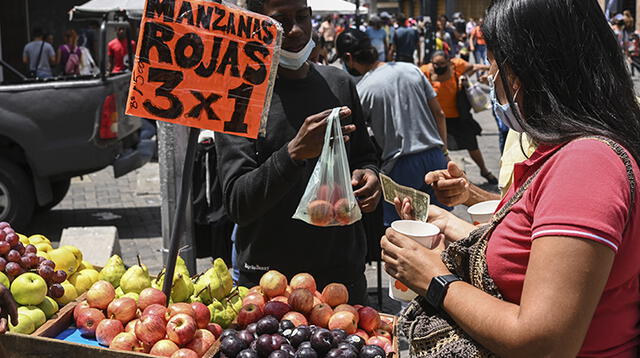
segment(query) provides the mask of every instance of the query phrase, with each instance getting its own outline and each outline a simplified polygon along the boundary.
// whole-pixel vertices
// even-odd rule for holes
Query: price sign
[[[264,133],[278,62],[278,54],[282,38],[282,27],[270,18],[235,7],[199,0],[147,0],[142,20],[126,111],[130,115],[253,138]]]

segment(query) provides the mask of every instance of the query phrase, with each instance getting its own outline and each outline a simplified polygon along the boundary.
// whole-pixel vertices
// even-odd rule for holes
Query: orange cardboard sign
[[[126,111],[130,115],[253,138],[264,134],[278,61],[278,54],[282,38],[282,27],[270,18],[235,7],[199,0],[147,0],[142,20]]]

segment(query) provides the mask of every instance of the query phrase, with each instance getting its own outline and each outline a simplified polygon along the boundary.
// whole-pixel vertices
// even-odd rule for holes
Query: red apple
[[[259,285],[255,285],[257,286],[254,286],[250,289],[249,289],[248,293],[258,293],[262,295],[264,295],[264,293],[262,289]]]
[[[319,291],[315,291],[314,293],[314,297],[318,298],[320,300],[324,303],[322,295]]]
[[[256,322],[264,316],[262,309],[258,306],[254,304],[245,304],[240,310],[237,316],[237,323],[243,328],[252,323]]]
[[[318,298],[314,296],[313,299],[313,303],[314,307],[320,304],[323,304],[323,302]]]
[[[90,308],[90,307],[87,301],[85,300],[76,305],[73,312],[74,321],[77,321],[77,317],[79,312],[84,309],[86,308]]]
[[[141,344],[133,333],[127,332],[122,332],[114,338],[109,346],[109,349],[114,349],[126,351],[132,351],[141,349]]]
[[[141,342],[140,341],[140,345],[138,348],[134,349],[134,351],[139,352],[145,353],[149,353],[152,347],[152,345],[148,345]]]
[[[299,273],[292,278],[290,282],[290,287],[294,290],[298,288],[304,288],[308,290],[313,294],[317,289],[315,280],[311,274],[305,273]]]
[[[78,318],[76,321],[76,325],[83,336],[91,338],[95,337],[95,333],[98,325],[101,321],[105,319],[104,314],[100,310],[93,308],[85,308],[78,313]]]
[[[352,306],[347,304],[342,304],[340,305],[339,305],[334,308],[334,312],[343,312],[343,311],[352,313],[356,319],[356,323],[360,322],[359,321],[359,314],[357,310]]]
[[[390,340],[384,337],[378,336],[371,336],[367,341],[367,345],[376,345],[384,349],[385,345],[391,343]]]
[[[374,309],[370,307],[363,307],[358,311],[359,321],[359,327],[368,332],[372,332],[380,327],[381,322],[379,313]]]
[[[392,334],[393,333],[393,329],[392,325],[386,322],[381,320],[381,322],[378,329],[386,331]]]
[[[149,287],[151,288],[146,288],[140,292],[138,300],[138,304],[139,308],[143,311],[149,306],[153,304],[158,304],[164,306],[166,303],[166,295],[160,290]]]
[[[254,292],[253,292],[244,297],[243,302],[243,306],[249,304],[254,304],[258,306],[261,310],[263,310],[265,305],[265,298],[262,294]]]
[[[328,324],[328,328],[331,330],[336,329],[342,329],[348,334],[354,334],[357,330],[357,322],[355,316],[351,312],[343,311],[335,312],[331,317]]]
[[[215,323],[209,323],[207,326],[207,330],[208,330],[214,335],[217,340],[223,332],[223,330],[221,326],[219,324]]]
[[[120,321],[125,324],[132,320],[136,318],[137,306],[136,302],[133,298],[127,297],[122,297],[114,300],[108,305],[107,310],[107,315],[109,318],[116,319]]]
[[[206,329],[198,329],[194,335],[194,339],[196,338],[200,338],[207,342],[211,345],[217,340],[216,336],[208,330]]]
[[[194,317],[197,324],[198,328],[206,328],[211,319],[211,315],[210,311],[207,306],[200,302],[195,302],[190,304],[194,312]]]
[[[179,345],[183,345],[188,343],[194,336],[197,329],[196,323],[192,316],[182,313],[178,313],[169,320],[166,327],[167,337],[175,343]]]
[[[170,357],[174,353],[180,349],[175,343],[168,339],[164,339],[155,343],[151,349],[149,353],[152,355],[164,357]]]
[[[97,342],[102,345],[108,347],[116,336],[124,331],[124,327],[121,321],[114,319],[104,319],[97,326],[95,334]]]
[[[201,337],[194,337],[190,342],[185,345],[185,349],[186,348],[190,349],[197,353],[199,357],[202,357],[207,351],[211,346],[213,344]]]
[[[352,306],[354,307],[354,308],[359,311],[360,309],[364,307],[364,306],[357,304]]]
[[[264,311],[264,315],[266,316],[270,315],[275,317],[276,319],[281,320],[283,316],[291,310],[290,306],[286,303],[278,301],[270,301],[265,304]]]
[[[394,318],[389,316],[382,316],[382,315],[380,316],[381,322],[386,323],[391,326],[393,326],[394,320]]]
[[[342,225],[349,225],[352,221],[353,209],[352,205],[347,198],[341,198],[334,204],[333,208],[335,216],[335,220]],[[352,204],[355,205],[355,203]]]
[[[112,283],[102,280],[93,284],[86,293],[87,301],[90,307],[100,309],[106,309],[111,302],[115,297],[115,290],[111,284]]]
[[[331,317],[334,313],[333,309],[327,304],[322,303],[315,306],[312,310],[309,315],[309,320],[310,324],[318,326],[318,327],[327,328],[329,321]]]
[[[313,294],[309,290],[302,288],[294,289],[288,298],[288,303],[291,308],[291,310],[299,312],[306,315],[308,313],[313,309]]]
[[[345,285],[338,283],[332,283],[327,285],[322,292],[322,300],[333,308],[341,304],[346,304],[349,299],[349,294],[347,289]]]
[[[365,341],[366,342],[370,337],[364,330],[360,329],[359,329],[354,333],[364,339]]]
[[[198,354],[194,351],[190,349],[186,348],[182,348],[172,354],[170,358],[199,358]]]
[[[383,337],[389,340],[390,342],[392,339],[392,335],[391,333],[381,329],[377,329],[374,333],[375,336]]]
[[[393,349],[393,344],[391,343],[387,343],[384,348],[384,349],[387,354],[395,352],[394,347]]]
[[[279,296],[284,294],[287,288],[287,280],[285,276],[279,272],[274,270],[270,270],[261,277],[260,282],[260,286],[267,297],[274,297]]]
[[[141,316],[148,315],[153,315],[158,316],[165,320],[166,323],[167,317],[167,307],[163,306],[159,304],[153,304],[148,306],[147,306],[142,313]]]
[[[195,313],[191,305],[187,303],[175,303],[168,306],[166,314],[166,320],[168,321],[169,319],[177,314],[181,313],[186,314],[194,318],[195,314]]]
[[[311,224],[318,226],[327,226],[333,221],[334,217],[334,212],[332,204],[330,202],[323,200],[314,200],[308,204],[307,210]]]
[[[125,332],[135,333],[135,327],[139,319],[135,319],[131,321],[127,323],[127,324],[125,327]]]
[[[288,297],[286,296],[278,296],[271,299],[270,302],[274,301],[275,302],[280,302],[289,304],[288,303]]]
[[[298,312],[291,311],[291,312],[286,313],[282,318],[282,320],[288,320],[290,321],[297,327],[301,325],[308,325],[308,322],[305,316]]]
[[[165,338],[166,330],[165,321],[161,318],[157,316],[151,315],[143,315],[135,325],[135,334],[140,341],[144,344],[149,346],[153,346],[157,342]]]
[[[292,286],[287,286],[287,287],[283,295],[284,296],[288,298],[293,290],[291,287]]]

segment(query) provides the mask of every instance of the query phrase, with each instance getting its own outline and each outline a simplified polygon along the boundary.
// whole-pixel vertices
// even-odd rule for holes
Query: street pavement
[[[73,179],[69,192],[63,201],[49,212],[36,214],[27,234],[43,234],[55,242],[59,241],[63,229],[67,227],[102,226],[115,226],[118,230],[123,259],[126,265],[136,264],[136,254],[148,266],[151,274],[156,274],[162,267],[162,246],[158,163],[149,163],[142,168],[116,180],[110,167],[95,173]],[[488,167],[497,177],[499,169],[498,133],[496,124],[490,112],[486,111],[475,116],[484,130],[479,142]],[[455,151],[450,153],[451,159],[463,165],[471,181],[489,190],[498,190],[494,187],[487,186],[478,169],[465,151]],[[396,313],[401,306],[387,297],[387,278],[385,273],[383,277],[384,297],[383,310],[390,313]],[[367,267],[367,277],[371,293],[375,292],[377,285],[377,272],[375,263]],[[210,264],[210,259],[198,259],[198,272],[203,272]],[[468,218],[465,207],[457,207],[453,213],[463,218]],[[372,305],[377,306],[376,296],[371,294]]]

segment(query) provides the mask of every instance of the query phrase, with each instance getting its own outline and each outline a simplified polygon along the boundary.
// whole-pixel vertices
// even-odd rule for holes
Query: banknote
[[[394,205],[394,198],[397,197],[401,200],[405,198],[409,198],[413,207],[416,219],[420,221],[427,221],[428,213],[430,202],[430,197],[428,194],[410,187],[400,185],[393,181],[391,178],[384,174],[380,173],[379,175],[383,191],[384,200]]]

